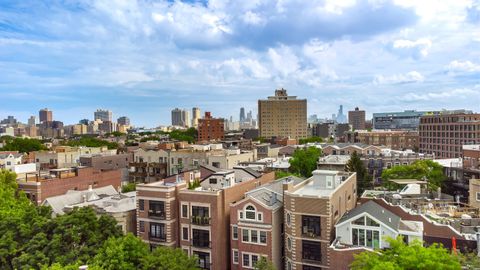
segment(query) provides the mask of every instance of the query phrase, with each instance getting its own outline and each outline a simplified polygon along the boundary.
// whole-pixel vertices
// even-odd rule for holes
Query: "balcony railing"
[[[211,248],[211,241],[210,243],[209,239],[192,239],[192,246],[202,248]]]
[[[208,226],[210,225],[210,221],[211,219],[210,217],[196,216],[192,216],[191,219],[191,223],[195,225]]]
[[[167,219],[166,218],[166,213],[163,211],[154,210],[150,210],[148,211],[149,215],[148,213],[149,218],[163,220]]]
[[[307,230],[302,232],[302,237],[307,238],[320,238],[320,234],[316,233],[312,232],[314,231]]]
[[[159,242],[166,242],[166,235],[151,235],[150,233],[149,238],[150,241]]]

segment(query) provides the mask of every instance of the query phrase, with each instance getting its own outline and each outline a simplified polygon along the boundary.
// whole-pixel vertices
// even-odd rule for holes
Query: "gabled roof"
[[[385,225],[395,230],[398,230],[399,226],[401,220],[400,217],[391,212],[380,205],[371,200],[351,210],[343,215],[339,220],[336,225],[337,226],[343,223],[351,220],[352,222],[356,218],[366,213],[373,217]]]

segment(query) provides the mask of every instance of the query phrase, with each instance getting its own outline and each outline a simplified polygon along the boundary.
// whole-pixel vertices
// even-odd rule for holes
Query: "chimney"
[[[275,203],[277,200],[277,194],[274,192],[273,192],[270,198],[270,205],[276,204]]]
[[[92,185],[89,185],[88,187],[88,191],[92,191],[93,190]]]

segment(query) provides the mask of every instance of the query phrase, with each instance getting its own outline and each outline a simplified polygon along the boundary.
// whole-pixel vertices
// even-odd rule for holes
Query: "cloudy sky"
[[[275,88],[284,87],[292,95],[308,99],[308,112],[330,117],[342,103],[347,111],[358,105],[369,113],[410,109],[428,110],[465,108],[480,112],[480,1],[473,0],[376,0],[366,1],[344,0],[280,0],[276,1],[252,0],[245,1],[229,0],[189,1],[119,0],[1,0],[0,5],[0,119],[12,114],[23,121],[43,107],[54,109],[54,118],[71,124],[83,118],[93,118],[93,111],[98,108],[110,108],[116,117],[123,115],[131,116],[133,124],[151,126],[170,123],[170,109],[175,107],[186,108],[197,106],[218,116],[238,118],[240,107],[256,111],[257,100],[272,94]]]

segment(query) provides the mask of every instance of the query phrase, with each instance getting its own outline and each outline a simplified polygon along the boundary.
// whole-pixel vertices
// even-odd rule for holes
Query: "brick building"
[[[356,174],[336,171],[327,171],[315,170],[311,178],[305,180],[297,184],[292,181],[284,183],[283,188],[284,211],[285,253],[285,264],[287,270],[298,269],[318,269],[329,268],[331,264],[329,246],[334,238],[334,225],[344,213],[354,208],[356,204]]]
[[[348,121],[350,125],[351,125],[353,130],[364,130],[366,129],[365,120],[365,111],[363,110],[359,110],[359,108],[357,106],[354,111],[349,111],[348,114]]]
[[[24,179],[18,179],[18,188],[26,193],[27,197],[37,204],[41,204],[46,198],[65,194],[70,190],[87,190],[91,187],[96,188],[108,186],[110,185],[116,188],[121,187],[121,170],[100,171],[90,167],[73,167],[75,168],[53,169],[45,173],[27,173]]]
[[[431,115],[422,116],[420,119],[419,133],[420,139],[420,151],[424,153],[430,153],[435,154],[436,158],[457,158],[462,156],[462,145],[480,144],[480,114],[450,114]]]
[[[398,130],[394,131],[387,131],[379,130],[367,131],[357,131],[347,132],[346,137],[346,141],[350,143],[360,143],[370,145],[380,146],[384,146],[393,149],[393,150],[418,149],[419,145],[419,133],[415,131],[402,131]]]
[[[213,140],[219,141],[224,139],[224,119],[220,118],[213,118],[210,112],[205,112],[204,118],[198,120],[198,141],[215,141]]]

